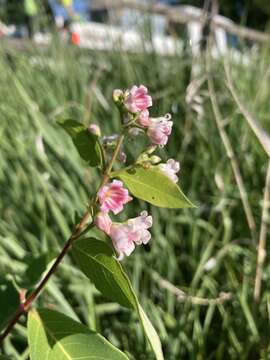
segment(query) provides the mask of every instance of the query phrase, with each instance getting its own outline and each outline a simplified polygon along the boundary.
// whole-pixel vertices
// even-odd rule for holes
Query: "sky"
[[[89,6],[91,3],[91,1],[87,0],[73,0],[74,8],[75,12],[81,15],[86,19],[88,19],[89,11]],[[65,19],[67,16],[66,12],[63,6],[59,5],[59,3],[55,0],[49,0],[50,3],[54,13],[58,16],[63,16]]]

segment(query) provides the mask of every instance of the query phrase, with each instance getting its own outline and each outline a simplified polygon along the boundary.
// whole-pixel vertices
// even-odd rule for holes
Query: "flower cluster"
[[[150,139],[153,144],[163,146],[167,144],[168,138],[171,134],[173,123],[171,120],[171,115],[169,114],[156,118],[150,116],[148,108],[152,106],[152,97],[148,94],[148,90],[145,86],[142,85],[138,86],[133,86],[130,90],[124,91],[117,89],[114,92],[113,97],[116,102],[122,104],[129,113],[134,115],[137,120],[134,124],[135,128],[138,126],[145,130]]]
[[[125,204],[133,199],[128,194],[128,190],[123,187],[123,183],[118,180],[113,180],[112,182],[102,187],[101,188],[98,193],[98,197],[101,211],[95,216],[95,225],[109,236],[111,237],[113,245],[118,254],[118,259],[121,260],[125,255],[129,256],[135,248],[135,244],[139,245],[148,243],[151,237],[150,231],[146,230],[152,226],[152,217],[145,211],[142,212],[139,217],[127,220],[125,223],[113,223],[109,215],[110,210],[115,214],[117,214],[122,211]]]
[[[180,169],[179,163],[173,159],[169,159],[166,163],[160,163],[161,159],[155,155],[150,156],[158,146],[165,146],[171,133],[173,124],[170,114],[155,118],[150,116],[148,108],[152,106],[152,97],[148,94],[148,90],[144,85],[134,86],[129,90],[123,91],[118,89],[114,90],[113,99],[118,106],[124,118],[123,125],[128,128],[130,134],[134,136],[140,131],[144,131],[148,136],[152,144],[145,153],[142,153],[141,157],[142,163],[145,159],[149,160],[151,165],[155,165],[169,178],[176,183],[178,180],[177,174]],[[122,181],[118,180],[114,180],[101,187],[97,194],[99,205],[99,211],[94,218],[95,225],[109,236],[120,260],[125,256],[129,256],[135,248],[135,245],[147,244],[151,240],[151,235],[149,229],[152,225],[152,217],[145,211],[141,212],[140,216],[130,219],[123,223],[114,223],[110,217],[109,213],[111,212],[115,215],[119,214],[124,208],[124,205],[133,200],[129,195],[128,190],[124,188]],[[93,124],[88,130],[100,137],[100,130]],[[126,159],[125,154],[121,151],[117,159],[124,163]],[[110,145],[108,142],[109,137],[105,137],[100,140],[105,144]],[[113,147],[114,138],[111,143]]]

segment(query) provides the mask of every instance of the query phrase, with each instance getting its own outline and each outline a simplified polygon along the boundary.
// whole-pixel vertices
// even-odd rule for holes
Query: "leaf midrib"
[[[144,182],[140,181],[139,180],[138,178],[134,178],[127,176],[123,173],[124,174],[118,174],[119,177],[125,179],[126,179],[131,182],[134,182],[135,184],[142,185],[145,187],[155,191],[155,192],[173,200],[174,201],[176,200],[179,201],[181,200],[177,200],[174,196],[170,195],[170,193],[165,193],[154,187]],[[175,190],[177,190],[183,197],[187,202],[189,205],[189,201],[188,200],[179,188],[176,187]],[[191,206],[190,204],[189,206]],[[153,174],[154,176],[154,173]],[[182,204],[182,201],[181,202]]]
[[[115,274],[112,270],[107,267],[101,262],[96,258],[91,255],[85,251],[78,247],[75,247],[76,250],[80,252],[87,257],[92,259],[95,262],[104,268],[113,275],[115,279],[116,279]],[[124,296],[132,306],[134,308],[135,305],[136,307],[137,302],[135,298],[133,299],[135,302],[136,303],[134,304],[129,300],[129,296],[126,293],[122,288],[117,280],[114,280],[118,283],[119,288]],[[129,289],[131,292],[132,294],[132,290],[130,287],[128,283]],[[134,295],[133,296],[134,298]]]
[[[45,330],[48,334],[55,342],[56,344],[67,358],[69,360],[73,360],[61,344],[61,342],[57,340],[57,339],[46,325],[47,324],[41,321],[40,317],[36,311],[32,313],[34,318],[39,324],[40,326],[44,325],[43,326]],[[50,356],[50,351],[47,356],[47,359],[49,354]]]
[[[71,357],[69,353],[66,351],[64,347],[59,340],[55,337],[46,324],[41,319],[37,311],[32,311],[31,314],[34,320],[36,320],[39,326],[39,329],[44,327],[45,332],[47,332],[50,337],[55,341],[56,346],[58,346],[64,355],[65,357],[66,355],[67,360],[72,360],[89,359],[93,358],[94,359],[105,360],[109,360],[108,359],[102,356],[94,355],[90,355],[78,357]],[[49,350],[49,351],[45,359],[49,359],[50,354],[53,349]],[[63,324],[66,322],[62,321],[58,322]],[[116,350],[120,352],[119,348],[114,350]],[[69,335],[73,335],[71,331]],[[99,336],[99,333],[95,335]],[[86,334],[88,334],[87,331]]]

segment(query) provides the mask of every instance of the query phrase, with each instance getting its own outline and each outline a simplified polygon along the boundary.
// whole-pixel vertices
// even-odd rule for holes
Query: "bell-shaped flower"
[[[168,138],[171,133],[172,129],[173,123],[171,120],[171,114],[167,114],[163,117],[155,118],[151,118],[149,119],[150,121],[147,133],[151,140],[153,144],[163,146],[167,144]]]
[[[165,163],[159,164],[158,166],[161,171],[169,178],[174,182],[177,183],[178,181],[178,176],[175,174],[179,172],[180,168],[180,163],[174,160],[175,159],[170,159]]]
[[[110,211],[111,211],[115,214],[116,214],[120,213],[123,209],[124,204],[125,204],[132,200],[132,199],[129,195],[128,190],[123,187],[123,185],[122,181],[117,180],[113,180],[112,182],[107,184],[100,188],[97,195],[101,206],[100,207],[101,211],[106,213]]]
[[[128,111],[132,113],[137,113],[141,111],[145,110],[149,107],[152,106],[152,99],[150,95],[148,95],[148,90],[145,86],[141,85],[138,87],[139,86],[134,86],[129,90],[126,93],[126,97],[124,101],[124,104]]]
[[[133,218],[124,223],[118,224],[113,224],[111,227],[110,236],[112,240],[113,245],[115,249],[118,254],[118,259],[121,260],[123,259],[124,255],[128,256],[132,253],[135,248],[135,244],[138,245],[143,244],[147,244],[151,238],[151,234],[148,230],[152,225],[152,216],[148,216],[147,212],[143,210],[139,217]]]

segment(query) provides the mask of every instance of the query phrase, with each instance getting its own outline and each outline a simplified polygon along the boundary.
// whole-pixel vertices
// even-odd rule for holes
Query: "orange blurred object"
[[[75,45],[79,45],[80,43],[80,36],[77,34],[79,33],[73,32],[71,34],[71,43]]]

